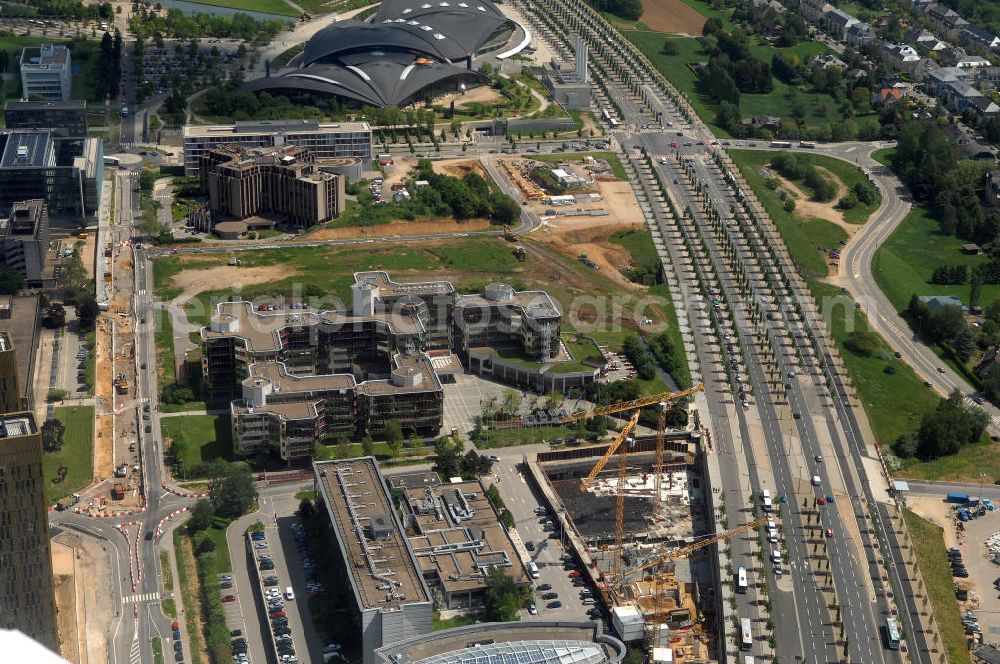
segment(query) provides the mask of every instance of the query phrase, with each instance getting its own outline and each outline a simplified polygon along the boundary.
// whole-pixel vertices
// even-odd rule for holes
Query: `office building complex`
[[[48,214],[45,202],[39,199],[15,203],[7,220],[0,222],[0,263],[6,269],[18,272],[25,277],[28,287],[42,287],[45,276],[46,258],[49,242]]]
[[[71,90],[72,68],[70,50],[64,45],[43,44],[36,47],[25,47],[22,51],[20,59],[20,69],[22,88],[22,98],[29,100],[37,97],[47,100],[65,101],[70,98]]]
[[[44,199],[50,212],[65,212],[77,215],[92,215],[98,211],[104,172],[103,142],[99,138],[69,139],[56,138],[50,130],[12,130],[0,132],[0,215],[8,215],[15,203],[38,198]]]
[[[48,101],[6,101],[4,112],[6,129],[49,130],[56,136],[63,138],[86,138],[88,129],[86,101],[71,100],[67,101]]]
[[[356,158],[368,161],[372,155],[371,127],[365,122],[333,123],[320,123],[314,120],[284,120],[280,121],[244,121],[226,125],[185,125],[183,131],[185,175],[197,175],[201,155],[214,147],[230,144],[248,148],[268,148],[289,145],[308,149],[315,157],[321,170],[324,160]]]
[[[432,631],[432,599],[396,513],[391,496],[375,460],[370,457],[341,461],[315,462],[313,466],[318,508],[329,521],[334,541],[330,551],[342,566],[345,582],[344,605],[351,610],[360,629],[363,664],[375,664],[375,651],[385,645],[427,634]]]
[[[31,412],[14,412],[0,415],[0,628],[19,630],[52,650],[58,651],[50,549],[42,465],[42,436]]]
[[[296,303],[223,302],[202,334],[204,387],[213,397],[237,396],[231,405],[234,446],[239,454],[251,454],[273,448],[288,462],[309,458],[316,443],[342,436],[356,437],[383,432],[389,422],[398,421],[405,432],[425,436],[438,435],[443,419],[443,390],[439,377],[461,372],[460,362],[450,349],[464,353],[479,347],[515,349],[519,356],[542,362],[552,357],[558,349],[560,312],[544,292],[518,292],[503,284],[489,284],[482,295],[458,295],[449,282],[396,283],[384,272],[355,273],[351,312],[317,311]]]
[[[442,484],[434,471],[391,476],[390,484],[402,497],[403,523],[410,535],[409,542],[425,580],[448,609],[477,609],[483,606],[487,575],[491,569],[501,569],[519,585],[527,585],[529,581],[507,532],[501,525],[497,514],[486,495],[485,486],[479,481]]]
[[[241,219],[267,214],[279,216],[289,227],[304,228],[336,218],[344,211],[344,180],[342,176],[318,171],[314,156],[308,149],[292,146],[265,148],[247,148],[236,145],[223,145],[204,152],[199,159],[199,173],[202,190],[208,195],[209,207],[216,215]]]

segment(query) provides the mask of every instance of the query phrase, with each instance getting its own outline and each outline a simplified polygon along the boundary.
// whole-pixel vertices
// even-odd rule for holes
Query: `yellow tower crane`
[[[769,517],[761,517],[736,528],[711,535],[685,546],[667,550],[652,560],[641,565],[630,568],[624,571],[625,578],[639,572],[653,568],[666,562],[686,557],[695,551],[728,539],[735,536],[761,526],[767,523]]]
[[[622,551],[624,528],[624,490],[627,462],[628,445],[624,444],[629,434],[638,422],[640,408],[659,403],[661,416],[659,416],[656,449],[660,467],[658,476],[662,469],[666,404],[696,393],[704,389],[704,384],[699,384],[691,388],[677,392],[665,392],[642,398],[575,412],[561,419],[559,423],[566,424],[593,417],[608,415],[631,410],[636,410],[629,421],[582,482],[582,488],[586,490],[616,451],[620,453],[619,466],[619,479],[616,489],[615,534],[615,556],[613,565],[615,576],[619,578],[622,571]],[[654,498],[654,513],[658,510],[659,492]]]

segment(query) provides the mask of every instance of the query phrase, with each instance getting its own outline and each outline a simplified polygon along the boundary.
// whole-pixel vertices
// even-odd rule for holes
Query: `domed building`
[[[356,105],[399,106],[432,98],[438,95],[480,85],[485,79],[473,69],[474,59],[506,45],[519,29],[516,23],[505,17],[490,0],[385,0],[369,23],[352,19],[336,22],[316,33],[306,44],[302,54],[291,61],[292,70],[245,83],[244,90],[266,91],[291,97],[336,96]]]

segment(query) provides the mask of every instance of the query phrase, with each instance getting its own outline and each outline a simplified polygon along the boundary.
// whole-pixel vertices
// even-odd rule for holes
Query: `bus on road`
[[[887,617],[885,621],[885,638],[887,648],[891,650],[900,650],[900,633],[897,620],[892,617]]]
[[[751,624],[749,618],[743,618],[741,621],[741,636],[740,647],[744,650],[748,650],[752,648],[752,641]]]
[[[105,156],[104,161],[105,165],[117,166],[120,165],[120,159],[116,157],[110,156]]]
[[[772,141],[769,147],[776,148],[781,148],[788,149],[792,147],[791,142],[787,141]]]
[[[738,570],[737,575],[737,593],[746,593],[748,589],[747,572],[746,568],[741,566]]]
[[[817,146],[816,142],[800,141],[799,146],[800,148],[815,149]]]

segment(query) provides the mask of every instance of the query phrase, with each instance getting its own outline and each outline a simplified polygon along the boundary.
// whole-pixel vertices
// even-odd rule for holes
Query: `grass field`
[[[67,406],[55,408],[55,417],[65,425],[64,445],[59,452],[43,452],[43,473],[46,489],[46,501],[51,504],[89,484],[93,477],[93,444],[94,406]],[[67,467],[67,473],[63,482],[56,482],[60,466]]]
[[[162,392],[165,387],[176,382],[174,351],[173,322],[170,313],[163,309],[154,311],[154,318],[155,330],[154,339],[157,351],[156,370],[158,391]]]
[[[154,664],[163,664],[164,662],[161,639],[158,637],[153,637],[151,640],[151,649],[154,659]]]
[[[825,253],[819,247],[832,248],[837,247],[840,241],[848,239],[847,233],[840,227],[828,221],[820,219],[801,219],[793,212],[786,212],[777,193],[766,186],[764,177],[757,167],[768,162],[773,153],[761,151],[732,150],[730,155],[776,225],[800,271],[806,277],[826,276],[829,270]]]
[[[176,601],[171,598],[161,599],[161,608],[164,615],[173,620],[177,618]]]
[[[969,303],[970,285],[947,286],[928,283],[934,270],[941,265],[960,265],[975,266],[989,261],[985,255],[969,256],[962,254],[961,247],[966,241],[955,237],[940,234],[938,223],[931,218],[929,210],[922,205],[917,205],[883,244],[878,249],[873,259],[872,270],[878,284],[897,310],[905,310],[912,295],[955,295],[961,298],[965,304]],[[980,304],[985,305],[1000,296],[1000,285],[983,285]]]
[[[658,32],[633,30],[624,30],[623,34],[644,52],[655,66],[674,86],[687,95],[696,112],[719,136],[731,135],[716,124],[715,119],[719,103],[699,90],[697,76],[689,65],[694,63],[707,62],[709,58],[696,38],[677,37]],[[795,89],[777,79],[773,79],[773,90],[766,94],[741,94],[740,109],[743,116],[768,114],[783,117],[790,117],[797,99],[808,109],[803,125],[806,130],[825,127],[843,120],[836,101],[830,94]],[[775,52],[789,58],[794,55],[802,61],[829,50],[823,45],[813,41],[786,48],[776,48],[769,45],[755,45],[750,52],[769,64]],[[668,56],[660,52],[665,40],[669,40],[677,47],[677,54]],[[873,118],[854,118],[856,123],[877,121]],[[696,0],[684,0],[693,7]]]
[[[895,153],[895,147],[889,147],[876,150],[872,152],[871,157],[882,165],[891,167],[891,161]]]
[[[432,631],[437,631],[474,624],[477,622],[476,617],[464,615],[445,619],[440,618],[440,612],[434,611],[432,615]]]
[[[174,530],[173,534],[175,555],[177,556],[177,562],[180,590],[185,610],[184,624],[189,639],[192,664],[199,664],[203,662],[201,655],[204,645],[202,630],[200,591],[200,585],[196,572],[196,565],[189,539],[185,534],[186,528],[181,527]]]
[[[931,412],[940,400],[903,361],[895,358],[889,346],[883,340],[878,353],[868,357],[856,354],[843,345],[851,328],[865,332],[869,327],[864,314],[855,309],[849,295],[831,285],[812,280],[810,286],[832,331],[859,397],[862,402],[877,440],[881,445],[890,445],[901,435],[916,432],[924,413]],[[892,367],[893,374],[886,373],[886,366]]]
[[[960,608],[955,596],[955,590],[950,571],[942,529],[908,510],[904,510],[904,518],[912,541],[920,570],[932,604],[944,646],[951,664],[967,663],[970,661],[961,619]]]
[[[607,276],[580,264],[576,256],[563,253],[546,244],[523,238],[522,243],[529,249],[527,260],[521,263],[515,258],[509,244],[495,238],[467,238],[427,242],[415,241],[406,245],[367,245],[361,249],[354,247],[293,248],[241,252],[242,270],[265,266],[283,265],[290,276],[261,284],[244,286],[239,293],[245,300],[265,296],[290,297],[308,288],[306,300],[314,306],[329,308],[350,302],[350,286],[356,271],[387,270],[393,278],[403,282],[446,278],[461,292],[478,292],[491,281],[503,281],[519,289],[541,289],[546,291],[564,310],[564,332],[584,332],[617,350],[627,334],[640,332],[633,309],[639,301],[632,290],[619,318],[610,306],[603,318],[575,330],[566,318],[580,296],[607,297],[626,294],[620,285]],[[174,256],[157,259],[154,270],[156,294],[175,298],[180,292],[173,278],[188,266],[197,269],[226,266],[227,256],[199,256],[195,260]],[[205,325],[215,303],[229,299],[234,292],[228,288],[198,293],[186,306],[189,320],[195,324]],[[675,320],[668,297],[647,307],[645,313],[658,322]]]
[[[161,550],[159,554],[163,586],[165,591],[172,592],[173,588],[173,581],[168,552],[163,550]]]
[[[202,4],[277,15],[278,16],[298,17],[301,13],[295,9],[283,0],[194,0],[197,4]]]
[[[232,449],[229,415],[186,415],[161,418],[161,436],[171,439],[171,453],[187,470],[199,464],[217,459],[231,459]],[[181,471],[182,477],[191,477],[187,472]]]

